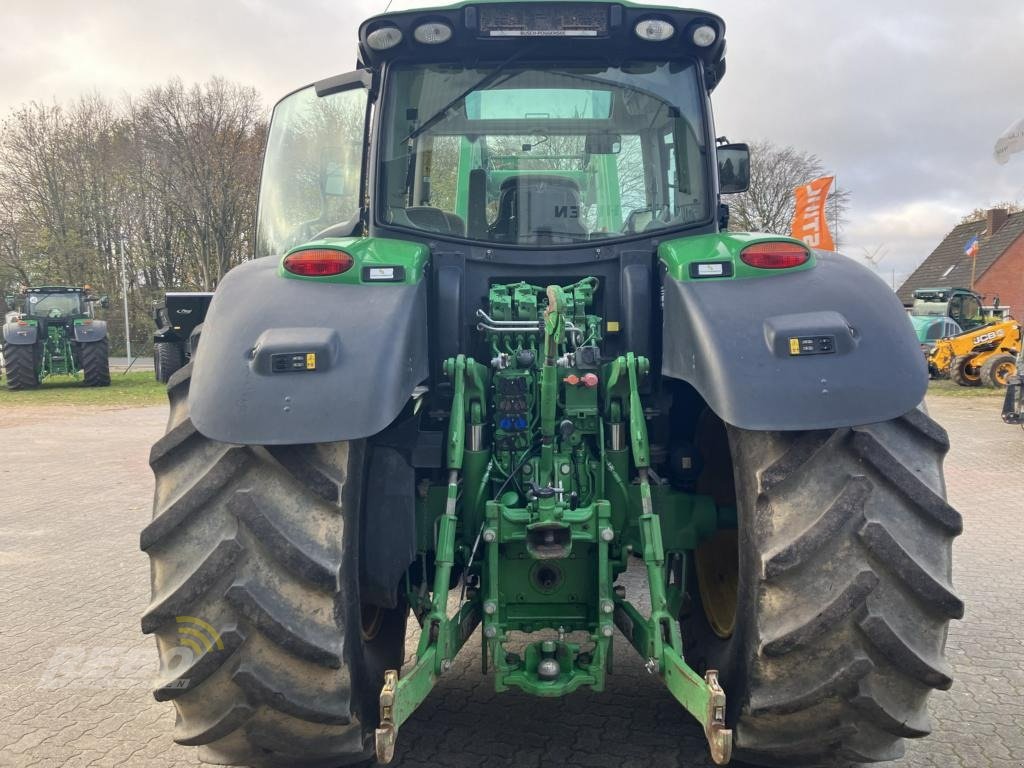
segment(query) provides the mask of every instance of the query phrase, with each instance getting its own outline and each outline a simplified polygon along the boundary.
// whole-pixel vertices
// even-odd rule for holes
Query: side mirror
[[[717,147],[717,158],[719,174],[720,194],[732,194],[744,192],[749,188],[750,176],[750,152],[747,144],[728,144]]]
[[[99,299],[99,303],[100,307],[106,309],[109,305],[109,300],[108,296],[104,295]]]

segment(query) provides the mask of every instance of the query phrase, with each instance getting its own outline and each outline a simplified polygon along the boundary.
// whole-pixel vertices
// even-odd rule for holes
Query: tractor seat
[[[491,239],[500,242],[531,244],[549,244],[570,243],[586,239],[587,233],[579,218],[583,215],[578,183],[569,178],[555,175],[523,174],[508,178],[500,185],[498,215],[489,230]]]
[[[409,220],[415,228],[442,234],[453,235],[461,237],[465,236],[466,230],[465,222],[458,215],[430,206],[411,206],[405,208],[405,213]]]

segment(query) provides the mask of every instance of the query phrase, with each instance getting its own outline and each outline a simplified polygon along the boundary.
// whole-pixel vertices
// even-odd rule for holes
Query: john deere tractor
[[[169,429],[150,452],[156,487],[153,519],[140,536],[152,564],[152,598],[141,627],[155,636],[162,664],[155,696],[177,707],[175,738],[215,764],[318,767],[392,759],[404,725],[449,673],[466,643],[478,644],[493,688],[544,697],[629,689],[628,679],[607,677],[614,643],[630,644],[676,704],[701,724],[713,761],[789,766],[897,758],[904,738],[928,734],[927,695],[953,683],[943,654],[949,621],[964,613],[951,581],[951,545],[963,522],[946,500],[942,467],[948,436],[920,407],[929,377],[901,304],[883,282],[853,261],[778,235],[728,233],[721,194],[743,190],[750,170],[746,147],[716,141],[709,96],[726,71],[724,21],[707,12],[603,2],[473,2],[376,16],[359,27],[358,69],[297,90],[277,104],[269,131],[258,215],[257,257],[229,272],[213,297],[191,361],[169,379]],[[403,665],[408,618],[419,626],[415,657]]]
[[[4,368],[8,388],[15,390],[33,388],[50,375],[81,375],[85,386],[108,386],[110,382],[106,322],[94,318],[94,302],[106,307],[107,298],[93,294],[89,287],[47,286],[26,288],[8,302],[20,304],[20,310],[8,312],[3,329],[3,346]]]

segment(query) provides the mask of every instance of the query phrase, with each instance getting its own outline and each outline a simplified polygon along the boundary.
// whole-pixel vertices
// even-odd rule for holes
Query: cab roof
[[[501,61],[518,54],[523,60],[616,62],[631,59],[696,59],[703,63],[707,88],[712,90],[725,72],[725,22],[717,15],[700,10],[625,2],[602,2],[598,0],[523,0],[508,2],[501,0],[466,0],[448,5],[430,6],[418,5],[412,0],[397,0],[388,11],[363,21],[359,30],[359,66],[375,68],[392,61],[411,63],[439,61]],[[415,40],[415,29],[428,22],[447,24],[452,30],[449,40],[431,45]],[[657,41],[641,38],[636,26],[647,19],[671,23],[674,32],[666,39]],[[367,36],[385,27],[396,27],[401,33],[400,42],[385,50],[375,50],[368,42]],[[715,34],[712,43],[700,47],[693,42],[694,29],[705,26],[713,28]],[[497,28],[511,19],[525,20],[520,29]],[[565,27],[567,18],[587,29]]]

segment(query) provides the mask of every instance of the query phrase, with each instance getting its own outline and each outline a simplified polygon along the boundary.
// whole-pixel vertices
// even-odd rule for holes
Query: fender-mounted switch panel
[[[826,354],[831,354],[836,352],[836,340],[835,336],[798,336],[800,337],[789,337],[789,352],[791,356],[796,356]]]
[[[274,373],[297,372],[304,372],[315,371],[317,367],[317,356],[315,352],[298,352],[296,353],[280,353],[271,355],[271,368]]]

